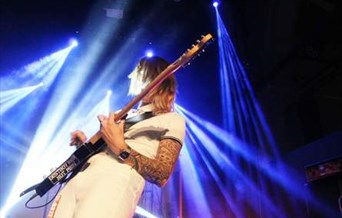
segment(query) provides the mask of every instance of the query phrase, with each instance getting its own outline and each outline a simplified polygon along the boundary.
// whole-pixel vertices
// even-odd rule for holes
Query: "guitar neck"
[[[160,73],[157,77],[144,88],[141,92],[141,93],[136,96],[117,113],[115,115],[115,121],[119,121],[121,119],[139,102],[151,91],[158,87],[164,80],[176,71],[181,67],[186,65],[187,64],[193,59],[196,54],[200,53],[204,46],[207,42],[212,40],[212,35],[210,34],[206,34],[201,41],[198,41],[197,45],[193,45],[193,48],[188,50],[188,52],[184,54]],[[90,144],[94,144],[101,138],[99,130],[97,133],[90,138],[88,142],[92,143]]]

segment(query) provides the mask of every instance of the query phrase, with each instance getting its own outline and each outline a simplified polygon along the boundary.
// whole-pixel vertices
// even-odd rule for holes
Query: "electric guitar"
[[[54,186],[58,183],[64,182],[65,178],[72,173],[75,173],[76,169],[81,166],[86,160],[99,151],[106,145],[104,141],[101,137],[99,130],[96,134],[91,137],[88,141],[83,144],[62,164],[40,183],[29,188],[22,192],[19,196],[22,196],[28,192],[34,190],[36,193],[30,198],[32,199],[38,195],[41,197],[47,192]],[[123,108],[115,115],[115,121],[122,119],[128,112],[152,90],[162,83],[166,78],[175,72],[181,67],[185,67],[187,65],[197,56],[202,52],[203,52],[205,48],[213,39],[212,34],[206,34],[208,35],[202,36],[201,40],[197,40],[197,44],[193,45],[191,49],[189,49],[174,62],[171,64],[164,70],[151,82],[142,90],[140,94],[136,96]]]

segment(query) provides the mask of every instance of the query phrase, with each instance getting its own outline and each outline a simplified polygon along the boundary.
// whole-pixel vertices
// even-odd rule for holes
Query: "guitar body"
[[[55,185],[58,183],[61,183],[65,181],[68,175],[74,176],[81,169],[83,165],[88,159],[99,151],[107,145],[105,143],[98,131],[94,136],[93,136],[85,143],[81,146],[62,164],[40,183],[22,192],[20,196],[21,196],[34,189],[37,195],[41,197],[47,192]],[[140,101],[152,90],[154,89],[168,77],[180,68],[185,66],[189,64],[199,53],[203,52],[205,47],[214,39],[210,34],[205,35],[207,36],[203,36],[201,40],[198,40],[196,44],[173,63],[171,64],[162,72],[150,83],[143,89],[141,93],[128,103],[125,107],[121,109],[119,113],[115,115],[115,120],[117,121],[123,118],[128,112],[131,109]]]
[[[87,160],[106,146],[105,141],[101,138],[94,144],[88,142],[79,147],[70,157],[39,184],[35,188],[37,194],[42,197],[45,193],[58,183],[64,182],[67,176],[72,173],[71,177],[77,174]]]

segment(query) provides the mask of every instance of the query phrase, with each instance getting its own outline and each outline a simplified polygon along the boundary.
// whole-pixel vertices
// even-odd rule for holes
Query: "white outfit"
[[[93,156],[87,161],[90,165],[83,171],[79,173],[67,183],[56,199],[48,217],[59,218],[125,218],[132,217],[144,187],[145,181],[143,177],[128,165],[119,162],[114,154],[107,147],[103,151]],[[150,158],[155,158],[156,156],[160,140],[167,138],[171,138],[183,143],[185,132],[185,123],[183,118],[176,113],[166,113],[142,121],[132,126],[125,134],[125,142],[132,148],[141,154]],[[147,105],[139,109],[139,111],[151,111],[151,105]]]

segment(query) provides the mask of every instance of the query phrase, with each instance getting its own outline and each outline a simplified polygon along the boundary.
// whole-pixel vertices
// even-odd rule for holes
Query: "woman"
[[[146,180],[163,188],[172,173],[183,143],[185,132],[185,123],[183,118],[172,110],[176,92],[176,82],[173,74],[154,90],[144,97],[137,110],[130,112],[128,119],[137,115],[152,112],[153,116],[134,124],[125,133],[124,129],[125,121],[114,122],[115,115],[112,111],[109,116],[99,115],[98,119],[101,125],[100,133],[107,146],[104,150],[91,157],[87,162],[87,168],[70,180],[56,198],[51,208],[49,217],[60,218],[121,218],[132,217],[144,187]],[[159,57],[145,58],[141,59],[129,77],[131,81],[129,94],[136,95],[169,65],[165,60]],[[86,140],[86,136],[80,131],[72,132],[71,144],[83,144]]]

